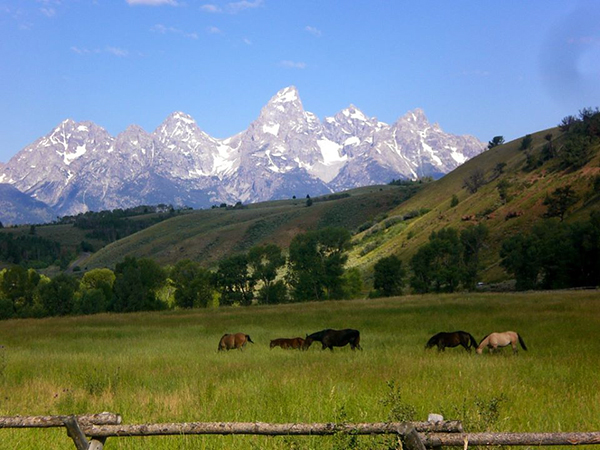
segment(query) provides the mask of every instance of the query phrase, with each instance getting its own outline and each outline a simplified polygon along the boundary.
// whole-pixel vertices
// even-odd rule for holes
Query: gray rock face
[[[437,124],[430,125],[422,110],[411,111],[390,125],[368,117],[353,105],[321,121],[312,113],[305,111],[296,88],[288,87],[278,92],[261,111],[259,116],[245,131],[226,139],[216,139],[203,132],[188,114],[174,112],[151,134],[134,124],[114,138],[92,122],[66,120],[48,134],[22,150],[0,169],[0,183],[6,183],[50,206],[59,214],[71,214],[83,211],[131,207],[143,203],[151,204],[162,203],[203,207],[216,203],[252,202],[296,196],[315,195],[376,183],[387,183],[393,178],[415,178],[425,175],[440,176],[484,150],[485,145],[472,136],[457,136],[444,133]]]

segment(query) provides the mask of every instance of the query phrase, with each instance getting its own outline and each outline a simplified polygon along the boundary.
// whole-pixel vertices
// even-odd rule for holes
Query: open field
[[[399,419],[408,417],[414,408],[414,418],[424,420],[431,411],[444,414],[446,418],[463,420],[467,430],[538,431],[600,430],[600,294],[597,290],[542,293],[429,295],[384,299],[203,310],[5,321],[0,323],[0,390],[0,415],[59,414],[110,411],[122,414],[125,423],[176,421],[387,421],[393,405]],[[152,438],[109,438],[106,449],[253,448],[349,448],[353,443],[341,437],[307,438],[228,437],[156,437]],[[449,349],[444,353],[423,350],[426,340],[438,331],[468,330],[479,340],[490,331],[514,330],[520,332],[530,350],[515,357],[507,349],[500,355],[475,356],[460,349]],[[315,344],[308,352],[269,350],[269,339],[299,336],[328,327],[360,329],[363,352],[352,352],[347,348],[323,352]],[[72,445],[64,430],[0,430],[0,448],[68,448]],[[218,341],[225,332],[247,332],[256,343],[244,351],[216,352]],[[357,448],[385,448],[383,438],[358,438]],[[392,398],[388,381],[400,388],[392,405],[381,401]]]

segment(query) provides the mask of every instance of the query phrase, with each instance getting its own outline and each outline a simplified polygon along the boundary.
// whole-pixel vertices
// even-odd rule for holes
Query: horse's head
[[[476,349],[476,353],[478,354],[482,354],[483,352],[483,347],[479,347]]]
[[[271,349],[275,347],[276,345],[276,344],[275,340],[271,340],[270,343],[270,347]]]
[[[437,345],[437,335],[428,340],[427,344],[425,345],[425,349],[429,349]]]
[[[303,350],[307,350],[311,345],[313,341],[314,340],[307,335],[303,343],[302,348]]]

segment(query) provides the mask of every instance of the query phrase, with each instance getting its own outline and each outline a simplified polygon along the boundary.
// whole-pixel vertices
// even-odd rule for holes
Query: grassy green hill
[[[569,213],[566,220],[587,219],[591,210],[600,209],[600,194],[594,187],[594,182],[600,175],[600,157],[598,153],[584,166],[577,170],[560,170],[556,159],[551,159],[532,170],[527,169],[527,152],[533,160],[539,159],[546,141],[544,137],[549,133],[553,134],[553,145],[558,148],[565,136],[556,128],[533,133],[533,145],[529,151],[520,150],[521,138],[491,149],[470,160],[436,182],[428,184],[414,196],[389,212],[389,217],[401,217],[410,211],[426,209],[427,213],[406,221],[401,221],[388,228],[376,225],[354,237],[356,244],[351,253],[349,264],[360,268],[368,273],[376,261],[382,257],[395,254],[407,262],[420,246],[427,242],[430,234],[445,227],[454,227],[458,229],[480,222],[485,223],[490,231],[489,239],[482,255],[483,271],[481,275],[484,281],[498,281],[508,277],[499,265],[499,251],[502,240],[512,235],[525,232],[541,219],[547,208],[542,203],[546,195],[558,187],[571,185],[578,195],[579,200]],[[486,184],[472,194],[463,187],[465,179],[478,170],[482,170]],[[503,179],[509,182],[509,200],[505,204],[501,201],[497,187]],[[450,206],[453,194],[457,195],[459,202],[455,207]],[[505,163],[501,175],[494,172],[499,163]],[[519,213],[517,217],[507,220],[508,213]]]
[[[179,260],[188,258],[212,266],[226,255],[246,250],[255,245],[268,242],[287,247],[295,235],[306,230],[329,226],[343,226],[353,231],[363,223],[397,206],[422,186],[417,184],[410,186],[373,186],[351,190],[344,193],[314,198],[312,206],[306,207],[306,199],[283,200],[252,204],[242,209],[217,208],[197,211],[165,221],[109,245],[93,255],[84,263],[84,268],[111,267],[128,255],[153,258],[161,264],[173,264]]]

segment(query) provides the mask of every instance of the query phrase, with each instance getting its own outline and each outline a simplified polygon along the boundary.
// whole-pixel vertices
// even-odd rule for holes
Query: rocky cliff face
[[[457,136],[444,133],[437,124],[430,124],[422,110],[411,111],[390,125],[368,117],[353,105],[324,120],[305,110],[296,89],[290,86],[278,92],[261,111],[259,116],[245,131],[223,140],[213,138],[199,128],[194,119],[182,112],[172,113],[152,134],[133,124],[115,138],[92,122],[64,121],[48,134],[22,150],[6,164],[0,167],[0,183],[6,183],[52,207],[57,214],[71,214],[83,211],[131,207],[140,204],[166,203],[202,207],[218,202],[252,202],[296,196],[315,195],[375,183],[387,183],[393,178],[415,178],[426,175],[440,176],[484,150],[485,145],[472,136]]]

